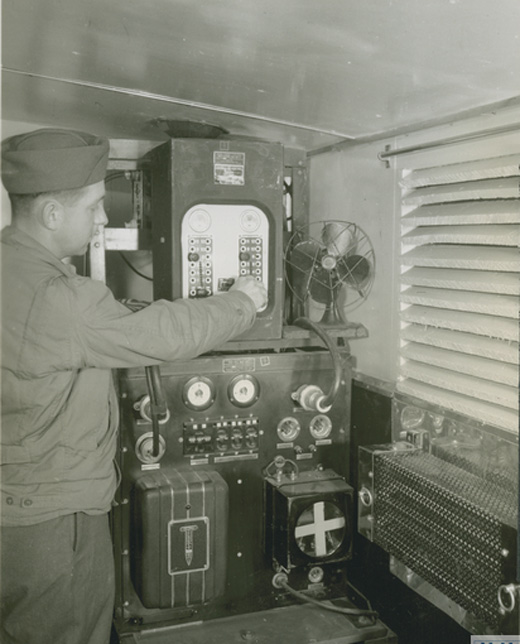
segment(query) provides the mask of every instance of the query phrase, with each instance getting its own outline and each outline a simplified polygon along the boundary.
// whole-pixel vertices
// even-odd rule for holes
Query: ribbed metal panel
[[[496,597],[497,589],[504,581],[503,547],[510,542],[516,522],[517,498],[498,482],[486,480],[453,464],[421,451],[407,452],[382,452],[374,456],[373,475],[375,484],[374,505],[374,542],[406,565],[463,608],[490,626],[494,632],[499,632],[500,614]]]
[[[520,287],[520,154],[506,157],[421,169],[406,173],[402,181],[403,188],[401,306],[401,360],[398,390],[513,432],[518,432],[518,358]]]

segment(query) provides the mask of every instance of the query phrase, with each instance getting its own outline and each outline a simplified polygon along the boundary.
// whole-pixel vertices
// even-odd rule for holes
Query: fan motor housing
[[[320,471],[301,472],[295,480],[285,477],[279,481],[271,477],[265,480],[265,550],[275,569],[282,568],[286,570],[301,566],[332,563],[350,559],[352,551],[352,526],[353,488],[332,469]]]

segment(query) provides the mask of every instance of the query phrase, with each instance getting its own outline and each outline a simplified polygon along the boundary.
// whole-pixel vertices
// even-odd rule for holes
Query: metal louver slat
[[[424,306],[429,306],[457,311],[465,311],[518,319],[519,306],[517,297],[508,295],[500,295],[443,289],[438,288],[410,287],[401,293],[400,298],[402,302]]]
[[[427,345],[451,350],[457,352],[494,359],[511,364],[518,370],[519,358],[519,349],[518,342],[507,341],[499,339],[485,337],[471,333],[431,327],[426,328],[415,324],[408,324],[401,330],[401,338],[406,341],[419,342]]]
[[[508,156],[483,159],[470,162],[450,164],[443,166],[425,168],[414,171],[403,178],[401,185],[407,188],[417,188],[430,185],[456,183],[467,181],[474,181],[485,178],[511,177],[520,175],[520,169],[517,154]]]
[[[520,198],[520,183],[518,177],[513,178],[493,179],[481,181],[474,181],[444,185],[428,186],[424,188],[419,188],[403,198],[403,204],[406,206],[419,206],[430,204],[485,199],[499,199]]]
[[[433,244],[416,247],[404,254],[401,258],[401,265],[406,266],[433,266],[451,268],[487,270],[519,273],[520,269],[520,255],[517,247],[513,247],[459,246],[453,245]]]
[[[424,383],[429,384],[495,404],[512,409],[518,409],[518,388],[494,383],[464,374],[460,374],[436,367],[410,361],[406,361],[401,370],[402,375],[409,377]]]
[[[438,204],[426,206],[421,206],[403,217],[403,223],[414,226],[490,224],[507,224],[520,223],[520,205],[517,199],[505,199],[501,200],[466,201],[447,204]]]
[[[402,350],[401,355],[407,359],[465,374],[474,376],[481,379],[514,387],[518,387],[518,366],[497,360],[478,357],[462,353],[410,342]]]
[[[471,313],[446,310],[436,310],[435,308],[413,305],[401,311],[401,319],[406,322],[411,322],[423,325],[426,333],[429,326],[455,330],[496,338],[513,341],[518,341],[518,321],[506,318],[498,318],[492,315],[486,315]]]
[[[404,173],[401,183],[403,195],[401,278],[401,354],[398,390],[510,431],[518,431],[518,364],[520,292],[520,154],[433,167],[427,167]]]
[[[402,241],[406,244],[427,244],[431,243],[452,244],[467,244],[507,246],[511,246],[518,247],[520,239],[519,227],[516,225],[474,225],[470,226],[432,226],[418,227],[402,236]]]
[[[458,270],[454,269],[413,267],[401,275],[401,283],[410,285],[462,290],[520,296],[520,281],[515,274],[506,274],[496,271]]]

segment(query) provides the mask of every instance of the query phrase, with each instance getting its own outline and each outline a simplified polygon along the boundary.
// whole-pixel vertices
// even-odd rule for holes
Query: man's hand
[[[249,296],[253,301],[257,311],[263,308],[267,303],[267,291],[263,284],[255,279],[254,277],[249,275],[250,276],[244,276],[238,277],[230,288],[229,291],[237,290],[242,292]]]

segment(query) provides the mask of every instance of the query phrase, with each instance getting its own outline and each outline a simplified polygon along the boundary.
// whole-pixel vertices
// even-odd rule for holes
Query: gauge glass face
[[[296,418],[290,417],[286,417],[279,422],[277,429],[277,433],[280,439],[284,442],[291,442],[295,440],[300,433],[301,428],[300,424]]]
[[[242,213],[240,220],[241,226],[244,231],[248,232],[252,232],[256,231],[259,227],[261,222],[260,217],[258,213],[252,210],[247,210]]]
[[[307,507],[299,516],[295,525],[294,536],[299,549],[308,556],[312,558],[321,558],[330,556],[340,547],[344,539],[347,525],[344,514],[336,504],[328,501],[318,501]]]
[[[187,406],[193,409],[198,410],[205,409],[212,404],[214,397],[214,387],[209,379],[196,377],[186,383],[184,390],[184,400]]]
[[[430,413],[429,415],[434,429],[438,430],[442,428],[444,420],[444,418],[442,415]]]
[[[189,225],[193,231],[201,233],[208,230],[211,224],[211,218],[210,214],[206,211],[202,209],[195,209],[189,216]]]
[[[229,390],[229,396],[232,403],[238,406],[242,406],[243,407],[251,405],[258,399],[259,391],[259,386],[257,381],[251,376],[245,375],[243,376],[239,376],[232,381]]]
[[[401,412],[401,424],[402,428],[407,430],[414,429],[420,426],[423,421],[425,416],[425,412],[421,409],[416,407],[410,406],[405,406]]]
[[[329,417],[323,414],[321,414],[316,416],[312,419],[309,427],[311,435],[316,439],[325,439],[331,434],[332,428],[332,423]]]

